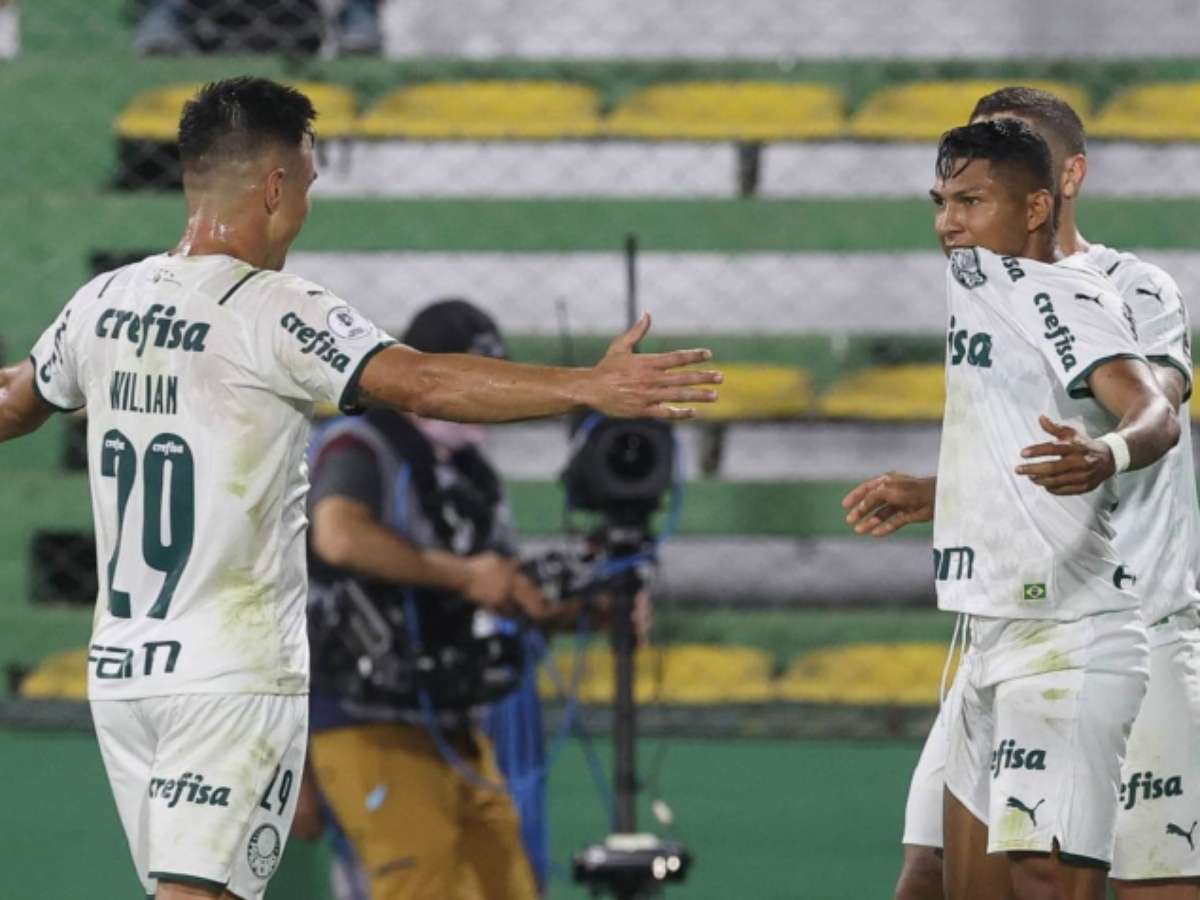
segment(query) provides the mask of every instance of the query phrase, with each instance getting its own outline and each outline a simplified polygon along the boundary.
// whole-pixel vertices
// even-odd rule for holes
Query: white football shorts
[[[1136,609],[1084,617],[1074,622],[970,618],[968,646],[945,710],[948,745],[945,775],[947,789],[988,827],[988,852],[1017,851],[1051,852],[1056,844],[1064,854],[1105,862],[1112,862],[1121,771],[1129,732],[1146,690],[1149,651],[1146,630]]]
[[[154,895],[158,879],[224,888],[244,900],[261,898],[282,854],[299,795],[307,743],[308,703],[307,695],[188,694],[115,701],[92,701],[91,708],[101,753],[138,874],[147,895]]]
[[[943,798],[945,782],[945,769],[948,752],[948,740],[944,707],[938,714],[930,731],[911,779],[906,805],[902,843],[906,845],[943,848]],[[957,677],[946,699],[946,707],[956,702],[953,695],[960,681]]]
[[[1200,877],[1200,809],[1196,802],[1200,784],[1200,614],[1190,608],[1150,628],[1150,679],[1147,693],[1130,735],[1119,795],[1116,845],[1110,877],[1121,880],[1137,880]]]

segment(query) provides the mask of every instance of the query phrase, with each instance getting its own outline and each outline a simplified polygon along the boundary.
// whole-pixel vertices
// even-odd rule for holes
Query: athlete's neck
[[[241,260],[257,268],[273,268],[273,258],[265,227],[252,216],[214,200],[202,199],[194,202],[189,202],[187,223],[183,234],[173,251],[178,256],[193,256],[223,254]]]
[[[1064,256],[1068,256],[1088,251],[1090,244],[1082,235],[1078,229],[1075,204],[1073,200],[1064,199],[1061,204],[1057,229],[1057,239],[1059,248]]]
[[[1025,246],[1018,256],[1050,264],[1056,263],[1063,255],[1060,251],[1055,232],[1047,227],[1043,227],[1027,235]]]

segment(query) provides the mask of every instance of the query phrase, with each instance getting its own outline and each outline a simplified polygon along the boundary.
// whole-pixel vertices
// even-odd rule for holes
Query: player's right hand
[[[673,404],[709,403],[717,400],[717,392],[701,386],[722,383],[721,372],[706,370],[682,370],[678,367],[708,361],[712,354],[708,349],[683,350],[656,354],[636,354],[634,348],[650,329],[650,315],[644,314],[632,328],[612,342],[602,360],[592,369],[586,405],[606,415],[615,417],[676,419],[693,417],[694,409]]]
[[[550,604],[541,588],[527,576],[518,571],[512,581],[511,599],[514,605],[531,620],[537,622],[547,619],[551,612]]]
[[[493,552],[487,552],[468,557],[464,560],[467,570],[467,582],[462,595],[469,601],[489,611],[503,615],[511,613],[510,599],[512,594],[512,587],[519,565],[517,560],[503,557]]]
[[[869,534],[876,537],[886,536],[909,524],[933,520],[936,489],[936,478],[921,478],[897,472],[891,472],[858,484],[842,500],[842,507],[848,510],[846,522],[854,527],[856,534]]]

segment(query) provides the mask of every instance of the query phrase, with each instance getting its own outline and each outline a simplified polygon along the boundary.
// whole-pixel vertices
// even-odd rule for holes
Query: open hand
[[[1103,442],[1091,439],[1074,428],[1056,423],[1044,415],[1038,418],[1042,429],[1053,437],[1054,441],[1029,446],[1020,451],[1023,459],[1051,457],[1050,461],[1027,463],[1015,467],[1017,474],[1026,476],[1035,484],[1056,495],[1072,495],[1090,492],[1115,473],[1115,462],[1110,448]]]
[[[692,417],[695,411],[688,407],[679,407],[671,404],[710,403],[717,399],[716,391],[699,386],[718,384],[723,380],[720,372],[699,370],[676,370],[680,367],[709,360],[712,353],[704,348],[652,354],[635,354],[634,349],[650,328],[650,315],[644,314],[633,327],[611,343],[604,357],[591,371],[590,395],[587,405],[606,415],[617,417],[675,419]]]
[[[936,479],[915,477],[901,473],[891,472],[859,484],[843,498],[842,505],[848,512],[846,522],[854,527],[855,533],[881,537],[886,536],[909,524],[929,521],[933,519],[936,490]]]

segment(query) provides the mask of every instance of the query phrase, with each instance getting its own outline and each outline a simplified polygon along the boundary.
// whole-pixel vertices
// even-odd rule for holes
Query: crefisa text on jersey
[[[112,373],[109,389],[111,409],[136,413],[176,415],[178,406],[178,376],[172,375],[148,374],[116,370]]]

